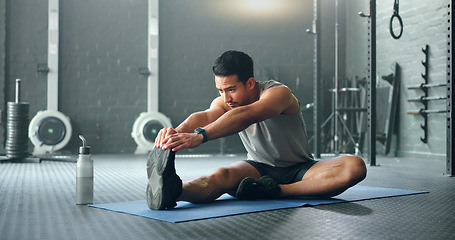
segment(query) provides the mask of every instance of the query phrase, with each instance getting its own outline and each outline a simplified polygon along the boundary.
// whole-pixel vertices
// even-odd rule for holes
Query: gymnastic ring
[[[389,30],[391,34],[394,39],[398,39],[402,36],[403,30],[403,23],[401,18],[399,14],[394,13],[390,19],[389,28]],[[395,34],[393,30],[392,25],[394,18],[397,18],[400,24],[400,32],[398,36],[396,35]]]

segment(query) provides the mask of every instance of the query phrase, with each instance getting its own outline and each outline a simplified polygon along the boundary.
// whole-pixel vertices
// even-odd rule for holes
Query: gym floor
[[[377,157],[377,162],[380,166],[368,167],[368,176],[360,185],[430,191],[431,193],[346,203],[270,211],[180,223],[172,223],[82,206],[75,205],[76,164],[70,161],[74,157],[63,161],[22,162],[18,163],[2,161],[0,165],[0,240],[37,239],[210,239],[455,239],[455,179],[444,175],[446,162],[440,160]],[[145,187],[147,182],[145,166],[146,156],[130,155],[93,155],[95,167],[95,203],[107,203],[145,199]],[[178,174],[185,180],[209,173],[219,167],[244,158],[241,156],[194,156],[190,157],[177,155],[176,166]]]

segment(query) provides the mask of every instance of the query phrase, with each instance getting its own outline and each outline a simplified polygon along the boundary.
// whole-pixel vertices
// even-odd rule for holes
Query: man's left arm
[[[245,129],[254,123],[260,122],[274,117],[281,114],[286,114],[290,111],[288,110],[297,109],[298,112],[298,102],[288,87],[284,86],[277,86],[263,91],[263,92],[258,101],[251,104],[239,107],[227,112],[221,117],[214,122],[206,126],[205,128],[207,135],[210,140],[228,136],[239,132]]]

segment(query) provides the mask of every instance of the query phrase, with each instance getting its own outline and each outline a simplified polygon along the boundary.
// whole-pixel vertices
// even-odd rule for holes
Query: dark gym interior
[[[451,239],[455,237],[453,130],[452,61],[453,11],[452,0],[423,1],[325,0],[97,0],[71,1],[47,0],[0,0],[0,135],[0,239],[353,239]],[[255,80],[260,81],[274,79],[287,85],[297,98],[306,124],[311,152],[317,160],[345,154],[359,155],[366,163],[368,175],[359,185],[428,191],[424,194],[252,213],[178,223],[172,223],[98,209],[76,204],[76,164],[83,138],[89,146],[94,168],[94,203],[124,202],[145,199],[147,153],[152,150],[157,132],[163,127],[176,127],[192,113],[205,110],[218,95],[212,70],[213,62],[222,52],[232,49],[247,52],[253,59]],[[209,174],[218,168],[246,158],[246,151],[238,134],[203,143],[199,147],[177,151],[176,170],[183,181]]]

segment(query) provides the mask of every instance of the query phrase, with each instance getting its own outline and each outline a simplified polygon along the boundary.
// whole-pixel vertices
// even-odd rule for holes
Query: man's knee
[[[231,170],[225,167],[223,167],[214,171],[209,177],[210,181],[216,185],[221,188],[226,189],[232,188],[232,177]]]
[[[349,181],[353,184],[356,184],[366,178],[367,171],[365,163],[363,159],[357,156],[351,155],[347,155],[346,158],[345,162],[347,167],[348,173],[348,177]]]
[[[227,179],[229,176],[229,169],[225,167],[220,167],[222,168],[219,168],[212,173],[211,176],[212,177],[216,179],[223,180]]]

